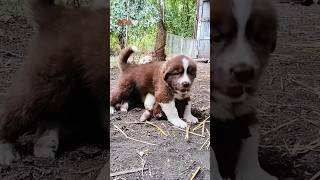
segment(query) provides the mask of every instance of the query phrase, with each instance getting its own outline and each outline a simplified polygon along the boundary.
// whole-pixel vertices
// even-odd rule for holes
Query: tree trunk
[[[159,8],[160,18],[157,27],[157,32],[156,39],[153,56],[153,59],[157,61],[165,61],[166,59],[165,49],[166,41],[166,36],[167,34],[165,26],[164,11],[164,7],[163,0],[159,0],[158,2],[159,4]]]
[[[123,31],[120,31],[120,33],[118,35],[119,44],[121,49],[124,49],[126,45],[126,36],[125,31],[121,30]]]

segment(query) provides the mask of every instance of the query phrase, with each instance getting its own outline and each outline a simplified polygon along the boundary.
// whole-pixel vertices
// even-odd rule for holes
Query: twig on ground
[[[284,127],[289,125],[290,124],[294,123],[295,122],[299,120],[297,119],[293,119],[295,120],[292,120],[283,124],[280,125],[267,131],[262,133],[264,135],[266,135],[270,133],[278,130]]]
[[[196,130],[201,128],[204,122],[205,123],[210,121],[206,121],[211,117],[209,116],[201,122],[195,127],[191,130],[193,131],[197,131]]]
[[[168,134],[161,128],[159,126],[148,121],[144,122],[126,122],[124,123],[133,124],[143,124],[147,125],[147,124],[152,126],[156,128],[160,133],[166,136],[168,136]]]
[[[138,152],[138,154],[141,160],[142,164],[141,173],[143,177],[144,175],[144,169],[146,162],[147,161],[142,158],[143,154],[141,156]]]
[[[193,174],[192,172],[192,177],[191,175],[190,180],[193,180],[199,172],[201,168],[200,165]]]
[[[158,144],[155,144],[147,142],[133,138],[128,136],[125,132],[121,130],[118,126],[114,125],[115,128],[119,131],[128,139],[138,142],[150,145],[156,146]]]
[[[3,180],[7,180],[18,179],[17,177],[18,177],[23,174],[25,173],[23,172],[19,172],[21,173],[17,173],[10,176],[4,177]]]
[[[206,137],[200,134],[195,133],[191,131],[189,133],[203,138]],[[186,130],[173,126],[174,128],[178,130],[183,131],[185,132]]]
[[[157,125],[152,123],[148,121],[146,121],[145,124],[148,124],[154,127],[162,134],[166,136],[168,136],[168,134],[162,129]]]
[[[291,155],[295,156],[299,154],[304,154],[310,152],[308,151],[313,151],[320,152],[320,138],[318,138],[306,145],[302,145],[297,143],[293,145],[293,147],[291,148],[287,145],[285,141],[284,140],[285,146],[287,150],[290,154]]]
[[[23,58],[23,56],[19,54],[6,50],[2,49],[0,49],[0,52],[8,54],[15,57],[22,58]]]
[[[92,167],[94,168],[90,168],[82,171],[72,172],[70,173],[73,174],[87,174],[100,168],[102,167]]]
[[[135,169],[120,171],[121,172],[110,173],[110,177],[119,176],[120,175],[129,174],[141,171],[143,170],[144,171],[149,169],[147,168],[142,169],[144,168],[135,168]]]
[[[190,126],[187,126],[186,131],[185,140],[188,141],[189,140],[189,136]]]
[[[200,135],[204,136],[205,130],[206,121],[203,121],[202,130],[202,134]]]
[[[313,176],[309,179],[311,180],[317,180],[320,176],[320,171],[318,172]]]
[[[207,144],[210,139],[210,137],[208,137],[205,142],[204,142],[200,148],[201,151],[206,144]]]
[[[290,80],[295,83],[301,86],[305,89],[315,94],[320,98],[320,90],[316,88],[309,86],[300,81],[296,80],[292,78]]]

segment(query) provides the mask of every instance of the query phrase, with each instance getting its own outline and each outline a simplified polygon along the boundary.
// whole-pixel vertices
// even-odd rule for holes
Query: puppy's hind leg
[[[126,82],[126,80],[121,80],[123,81],[119,81],[117,85],[114,90],[113,90],[111,94],[110,107],[110,114],[111,114],[115,113],[117,109],[116,108],[118,104],[121,104],[124,99],[128,99],[128,98],[133,91],[134,89],[134,87],[130,85],[132,84]],[[125,103],[123,107],[123,105],[119,108],[122,109],[123,111],[126,109],[126,105]]]
[[[148,120],[151,116],[154,106],[155,102],[155,96],[149,93],[148,93],[145,98],[144,103],[145,110],[141,117],[140,116],[140,121],[144,121]]]

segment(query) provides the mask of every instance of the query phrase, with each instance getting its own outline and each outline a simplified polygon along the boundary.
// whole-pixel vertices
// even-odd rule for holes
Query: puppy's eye
[[[179,71],[174,71],[170,74],[175,75],[180,75],[182,73]]]

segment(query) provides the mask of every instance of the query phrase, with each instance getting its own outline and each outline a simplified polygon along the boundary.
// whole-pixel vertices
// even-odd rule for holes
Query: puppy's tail
[[[128,47],[124,49],[120,52],[118,63],[118,65],[121,71],[125,71],[123,70],[128,66],[128,62],[127,62],[131,54],[138,51],[137,47],[135,46],[132,46]]]
[[[27,13],[28,13],[30,18],[37,28],[41,29],[43,27],[47,24],[55,19],[61,9],[60,5],[59,7],[55,5],[55,0],[27,0]]]

